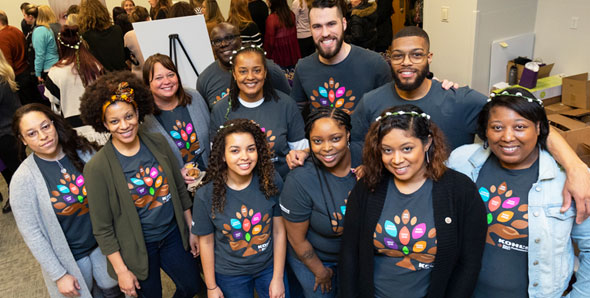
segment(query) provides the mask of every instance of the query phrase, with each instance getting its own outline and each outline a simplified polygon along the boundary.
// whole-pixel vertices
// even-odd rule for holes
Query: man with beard
[[[342,109],[348,113],[352,113],[360,100],[363,94],[391,81],[391,72],[385,60],[377,53],[343,42],[344,34],[347,24],[343,15],[343,11],[339,0],[314,0],[311,6],[309,14],[312,35],[317,51],[313,54],[301,59],[296,66],[291,96],[304,110],[310,103],[312,108],[323,106],[330,106]]]
[[[467,87],[445,90],[439,81],[426,78],[433,55],[429,50],[429,38],[426,32],[420,28],[415,26],[402,28],[394,37],[392,44],[392,50],[391,60],[394,81],[365,94],[352,117],[352,141],[363,141],[366,134],[372,122],[387,108],[398,105],[411,103],[419,107],[432,117],[432,119],[444,133],[451,149],[467,144],[473,143],[477,125],[477,118],[487,99],[484,95]]]
[[[242,44],[239,31],[233,24],[223,22],[216,25],[212,30],[210,36],[213,50],[217,59],[203,71],[197,80],[197,89],[202,96],[206,99],[211,110],[215,103],[228,95],[230,86],[231,76],[230,72],[232,52],[240,48]],[[267,60],[268,73],[271,83],[274,88],[283,92],[289,94],[291,90],[285,74],[282,69],[271,60]]]

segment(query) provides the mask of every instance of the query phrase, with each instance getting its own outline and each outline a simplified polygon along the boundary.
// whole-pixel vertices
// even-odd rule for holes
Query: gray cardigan
[[[48,188],[40,170],[34,160],[34,154],[30,154],[19,167],[12,178],[10,185],[10,202],[17,226],[25,242],[41,267],[48,292],[51,297],[64,297],[58,290],[56,281],[67,273],[76,277],[81,288],[79,292],[82,297],[92,297],[67,242],[65,235],[62,230],[50,200]],[[92,154],[79,153],[80,158],[86,162],[91,158]]]
[[[187,105],[187,109],[197,133],[197,137],[203,149],[202,156],[204,167],[207,167],[210,151],[209,130],[210,116],[208,106],[203,98],[195,89],[185,88],[185,92],[189,94],[192,98],[191,104]],[[164,136],[175,156],[180,168],[181,168],[185,165],[180,152],[174,141],[170,135],[158,121],[154,115],[146,115],[141,128],[146,131],[160,134]]]

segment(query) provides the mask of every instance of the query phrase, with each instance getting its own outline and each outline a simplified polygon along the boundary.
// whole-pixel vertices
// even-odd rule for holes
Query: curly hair
[[[234,133],[248,133],[252,135],[254,139],[258,156],[257,162],[253,172],[258,173],[260,190],[267,199],[279,193],[278,189],[274,182],[274,166],[271,160],[272,154],[268,146],[266,138],[259,125],[253,121],[246,119],[233,119],[224,123],[222,127],[217,133],[214,139],[209,159],[209,163],[204,180],[203,185],[212,181],[213,183],[212,208],[212,216],[215,217],[215,212],[222,213],[226,203],[226,188],[228,167],[225,161],[226,137]]]
[[[273,100],[278,101],[279,97],[272,85],[270,78],[270,74],[268,74],[268,68],[265,56],[265,52],[262,48],[255,46],[251,44],[247,44],[242,47],[233,55],[231,59],[232,63],[231,69],[232,75],[230,81],[229,103],[231,108],[233,111],[237,110],[240,105],[238,99],[240,91],[237,82],[233,76],[233,72],[235,72],[237,57],[245,53],[256,53],[261,59],[263,67],[267,74],[264,82],[263,89],[263,94],[264,100]]]
[[[107,9],[99,0],[81,0],[80,6],[80,10],[78,18],[78,24],[82,33],[95,29],[101,31],[106,29],[111,26],[111,18]]]
[[[426,144],[431,136],[432,143],[426,153],[431,161],[426,163],[426,176],[436,182],[444,173],[447,169],[445,162],[448,157],[448,151],[445,138],[441,130],[435,125],[433,121],[422,116],[414,116],[406,112],[414,112],[421,114],[424,112],[418,107],[410,104],[406,104],[386,109],[382,112],[380,120],[375,121],[371,126],[366,137],[363,150],[364,180],[368,187],[373,191],[375,187],[379,182],[386,171],[382,161],[382,152],[381,145],[383,137],[389,133],[392,129],[400,129],[421,140],[422,144]],[[400,112],[401,110],[407,113],[403,115],[386,115],[386,113]]]
[[[50,110],[50,108],[42,104],[37,103],[33,103],[20,107],[15,111],[12,123],[12,128],[13,134],[22,140],[23,136],[20,130],[20,124],[23,117],[30,112],[38,112],[42,113],[50,120],[51,120],[58,134],[58,142],[61,146],[65,154],[73,164],[78,171],[83,172],[85,163],[79,156],[77,151],[89,153],[93,151],[97,151],[101,148],[97,143],[88,141],[85,137],[79,136],[73,128],[64,118]],[[19,151],[19,157],[23,159],[25,152],[25,147],[23,143],[19,142],[20,146]]]
[[[114,72],[110,72],[100,77],[86,88],[85,92],[80,99],[80,116],[82,120],[86,125],[90,125],[98,132],[108,132],[103,123],[103,118],[102,107],[105,102],[109,100],[114,93],[121,82],[127,82],[134,92],[134,100],[137,104],[139,121],[142,122],[146,114],[152,114],[154,107],[153,98],[150,91],[136,75],[129,71],[118,71]]]
[[[175,95],[178,99],[178,106],[185,106],[192,103],[192,96],[184,91],[182,83],[181,78],[176,67],[173,62],[169,56],[157,53],[151,56],[144,62],[143,69],[143,81],[145,85],[149,88],[150,84],[153,79],[153,71],[156,63],[160,63],[163,67],[175,73],[178,81],[178,89]],[[160,114],[161,112],[159,108],[156,105],[155,108],[154,114]]]

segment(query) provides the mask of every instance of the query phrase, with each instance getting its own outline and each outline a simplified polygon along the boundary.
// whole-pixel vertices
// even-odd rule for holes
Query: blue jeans
[[[313,291],[315,283],[315,275],[309,270],[307,266],[294,256],[290,254],[287,255],[287,260],[303,289],[304,294],[306,298],[315,297],[327,298],[331,298],[336,297],[337,291],[337,263],[333,262],[323,262],[324,266],[329,267],[335,273],[332,277],[332,291],[323,294],[320,287],[318,287],[315,292]]]
[[[107,262],[106,258],[102,253],[99,247],[97,247],[91,251],[90,254],[76,261],[77,264],[81,272],[88,289],[92,292],[93,280],[95,280],[97,285],[100,289],[109,289],[114,287],[118,285],[117,280],[112,279],[107,272]]]
[[[273,276],[274,268],[272,264],[270,266],[257,274],[251,275],[226,275],[215,272],[215,275],[217,284],[220,288],[225,298],[250,298],[254,297],[254,290],[255,288],[259,298],[269,298],[269,287]],[[288,293],[288,283],[285,275],[284,282],[285,292]]]
[[[162,298],[162,289],[160,271],[160,266],[176,285],[176,291],[173,298],[190,297],[194,297],[199,290],[200,284],[200,277],[199,268],[197,260],[192,257],[192,254],[184,249],[180,233],[177,226],[170,234],[160,241],[146,243],[148,255],[148,278],[144,280],[139,281],[141,288],[138,292],[139,296],[147,298],[155,297]]]

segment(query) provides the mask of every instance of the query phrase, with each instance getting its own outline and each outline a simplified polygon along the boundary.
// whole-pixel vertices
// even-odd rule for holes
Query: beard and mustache
[[[426,64],[422,69],[418,69],[416,79],[412,82],[407,83],[403,82],[398,71],[394,71],[393,75],[394,83],[395,81],[395,86],[401,90],[406,91],[411,91],[417,89],[423,82],[426,78],[429,73],[429,64]],[[410,68],[401,68],[403,69],[414,70],[417,68],[412,67]]]

